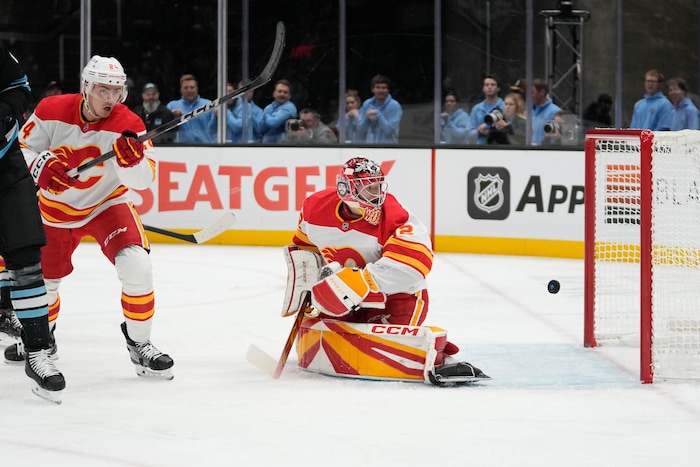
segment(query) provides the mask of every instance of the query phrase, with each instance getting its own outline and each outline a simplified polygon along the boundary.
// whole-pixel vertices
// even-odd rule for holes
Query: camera
[[[498,109],[494,109],[488,114],[484,117],[484,123],[489,124],[487,125],[492,125],[503,118],[503,116],[502,112]]]
[[[549,121],[544,124],[543,128],[545,133],[549,134],[557,132],[561,133],[561,128],[560,124],[554,121]]]
[[[306,123],[302,120],[294,120],[290,122],[289,123],[289,129],[293,131],[298,131],[302,128],[306,128]]]

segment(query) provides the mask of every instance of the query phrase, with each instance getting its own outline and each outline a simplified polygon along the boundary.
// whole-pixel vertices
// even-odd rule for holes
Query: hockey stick
[[[217,236],[234,224],[236,219],[234,214],[230,212],[225,214],[214,223],[204,229],[192,234],[181,234],[177,232],[146,225],[142,225],[145,230],[185,241],[190,243],[201,244]]]
[[[136,140],[143,143],[148,140],[156,137],[181,125],[225,103],[227,103],[239,97],[247,92],[258,88],[268,83],[277,69],[285,44],[285,28],[282,22],[277,23],[275,43],[271,55],[265,67],[261,73],[249,83],[237,89],[230,93],[218,98],[211,102],[180,116],[180,117],[164,124],[136,138]],[[115,156],[114,151],[110,151],[67,172],[70,177],[75,178],[81,173]]]
[[[254,344],[250,345],[246,354],[246,359],[251,363],[256,366],[275,379],[279,379],[283,371],[292,347],[299,331],[302,322],[310,302],[310,292],[308,292],[303,306],[296,316],[291,330],[280,357],[277,362],[276,360]]]

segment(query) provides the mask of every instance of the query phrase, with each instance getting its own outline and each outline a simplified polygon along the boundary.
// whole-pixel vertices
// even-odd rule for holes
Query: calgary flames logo
[[[81,148],[76,148],[68,146],[62,146],[50,149],[59,159],[67,163],[69,167],[74,168],[78,167],[83,164],[100,156],[101,154],[100,148],[96,146],[88,146]],[[90,175],[81,175],[76,184],[75,188],[83,189],[92,187],[100,180],[101,175],[91,175],[99,171],[87,171]],[[98,167],[104,167],[104,162],[95,166]]]
[[[338,248],[326,247],[321,252],[322,255],[326,260],[329,263],[336,261],[344,267],[364,267],[366,264],[366,260],[359,251],[349,247]]]

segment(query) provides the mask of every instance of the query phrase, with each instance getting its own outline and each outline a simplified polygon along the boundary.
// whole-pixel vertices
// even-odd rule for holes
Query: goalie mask
[[[121,86],[121,94],[117,100],[122,103],[126,100],[128,92],[128,88],[126,83],[127,77],[121,64],[115,57],[103,57],[95,54],[90,60],[83,70],[81,77],[81,86],[83,95],[87,100],[87,95],[92,91],[95,85],[100,84],[115,86]]]
[[[350,206],[365,211],[379,211],[385,200],[388,186],[380,167],[377,163],[368,159],[360,157],[356,157],[349,160],[345,163],[337,177],[337,192],[339,197]]]

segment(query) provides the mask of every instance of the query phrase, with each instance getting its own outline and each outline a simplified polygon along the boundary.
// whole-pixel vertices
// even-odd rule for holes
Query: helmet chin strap
[[[88,102],[88,96],[86,92],[84,90],[83,94],[84,100],[84,105],[86,112],[94,116],[95,120],[98,120],[102,118],[93,112],[91,107]],[[87,115],[83,115],[87,118],[89,116]],[[94,120],[92,120],[88,118],[88,120],[92,121]]]

